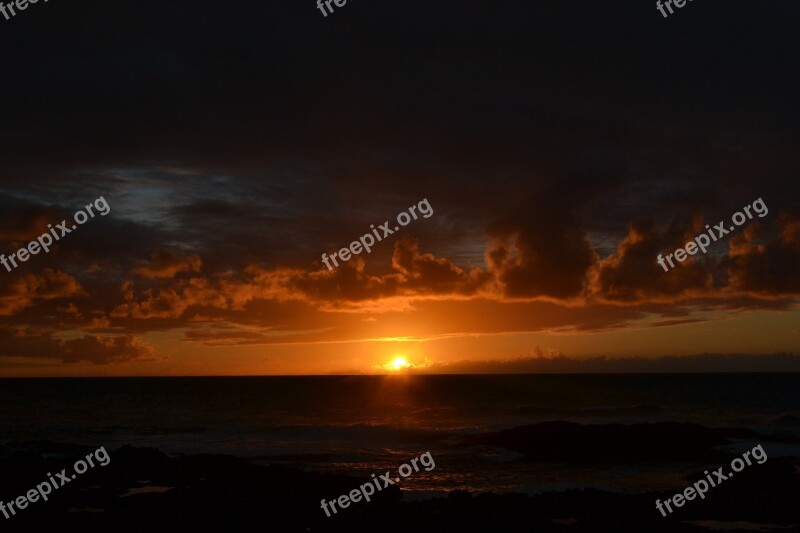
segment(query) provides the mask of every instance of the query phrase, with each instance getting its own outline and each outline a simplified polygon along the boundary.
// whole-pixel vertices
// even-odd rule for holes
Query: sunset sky
[[[49,2],[0,23],[0,252],[9,255],[101,195],[112,209],[107,216],[97,216],[10,272],[0,266],[0,376],[301,374],[383,372],[398,357],[420,371],[459,372],[467,361],[493,361],[482,368],[502,370],[508,360],[660,357],[705,354],[800,354],[800,150],[797,20],[787,3],[729,5],[699,1],[667,20],[648,2],[505,2],[479,5],[453,1],[378,3],[354,0],[325,19],[311,0],[258,4],[185,1],[146,9],[143,3],[124,0],[107,3]],[[667,273],[655,258],[673,251],[760,197],[769,210]],[[426,198],[434,215],[418,219],[332,271],[323,266],[320,255],[336,251]]]

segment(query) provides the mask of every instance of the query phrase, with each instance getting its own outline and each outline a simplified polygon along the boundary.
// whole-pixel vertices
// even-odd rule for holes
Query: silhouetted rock
[[[348,493],[366,481],[362,478],[304,472],[285,467],[257,465],[226,455],[188,455],[171,457],[159,451],[125,446],[111,454],[111,461],[106,467],[95,467],[51,494],[49,502],[37,501],[7,520],[0,517],[3,531],[18,532],[54,531],[113,532],[243,531],[296,532],[523,532],[699,532],[708,530],[686,522],[692,520],[746,521],[787,525],[800,523],[800,480],[795,459],[769,459],[765,464],[750,467],[708,493],[705,501],[695,500],[664,519],[654,506],[655,498],[666,499],[673,495],[667,493],[632,495],[595,490],[573,490],[547,493],[533,497],[520,494],[473,494],[455,490],[446,496],[418,502],[403,502],[400,490],[393,486],[376,493],[371,502],[360,501],[328,518],[320,507],[320,499],[330,500]],[[13,453],[0,460],[0,498],[7,502],[45,480],[45,473],[71,469],[73,461],[86,455],[83,451],[70,457],[38,455],[30,451]],[[716,442],[721,437],[712,431],[706,443]],[[687,477],[687,486],[692,479],[703,474],[695,473]],[[696,427],[682,429],[697,435]],[[584,439],[582,445],[595,445]],[[555,423],[550,429],[564,427]]]
[[[729,443],[731,439],[760,439],[764,441],[797,442],[796,438],[784,436],[772,437],[763,435],[748,429],[730,428],[710,428],[696,424],[670,422],[648,423],[625,425],[619,424],[585,425],[562,421],[546,422],[468,437],[465,443],[496,446],[524,454],[518,461],[533,462],[598,463],[687,462],[713,463],[725,461],[734,456],[729,453],[715,448]]]

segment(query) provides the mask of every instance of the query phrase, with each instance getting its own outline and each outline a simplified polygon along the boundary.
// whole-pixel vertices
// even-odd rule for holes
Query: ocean
[[[424,498],[456,489],[474,492],[521,492],[529,494],[588,487],[631,493],[682,487],[689,465],[636,462],[621,466],[587,462],[519,461],[523,453],[470,440],[477,435],[550,421],[565,421],[583,424],[633,424],[649,422],[689,422],[711,428],[746,428],[761,433],[800,437],[800,374],[736,374],[604,375],[382,376],[230,377],[35,379],[0,379],[0,453],[8,454],[41,442],[116,449],[124,445],[156,448],[170,454],[229,454],[258,464],[279,464],[314,472],[332,472],[363,476],[395,469],[407,460],[430,450],[437,468],[410,476],[401,487],[408,498]],[[774,442],[765,446],[771,456],[800,456],[796,443]],[[743,438],[726,443],[727,450],[752,447],[755,440]]]

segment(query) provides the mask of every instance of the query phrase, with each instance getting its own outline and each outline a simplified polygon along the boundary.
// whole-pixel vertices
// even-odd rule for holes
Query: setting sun
[[[431,360],[418,354],[406,354],[398,355],[396,353],[390,357],[386,363],[376,365],[372,367],[372,372],[385,373],[402,373],[406,371],[422,371],[429,368],[434,364]]]
[[[403,357],[397,357],[389,364],[389,368],[393,370],[399,370],[410,367],[410,365],[407,360]]]

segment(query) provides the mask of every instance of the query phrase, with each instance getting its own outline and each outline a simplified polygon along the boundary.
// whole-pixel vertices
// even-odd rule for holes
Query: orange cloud
[[[84,361],[99,364],[128,361],[146,361],[155,359],[156,353],[153,347],[134,336],[130,335],[102,336],[86,335],[80,338],[63,341],[59,347],[59,355],[64,363],[73,363]]]
[[[57,208],[41,206],[26,206],[9,210],[0,215],[0,242],[7,241],[11,243],[13,249],[24,244],[49,231],[47,225],[59,223],[64,217],[63,212]]]
[[[132,270],[133,274],[146,279],[163,279],[175,277],[178,273],[187,272],[199,272],[202,267],[202,261],[198,256],[194,255],[187,256],[171,251],[158,251],[152,255],[150,263],[136,268]]]
[[[767,297],[794,295],[800,295],[800,217],[793,217],[785,214],[778,219],[780,231],[777,237],[767,241],[761,239],[762,227],[756,224],[749,227],[742,233],[731,239],[730,250],[730,259],[726,262],[729,284],[737,290]]]
[[[56,337],[52,331],[29,331],[23,332],[7,330],[0,332],[3,348],[3,356],[50,359],[59,359],[65,363],[75,363],[83,361],[99,364],[133,361],[147,361],[156,359],[156,352],[153,347],[133,335],[86,335],[77,338],[65,339]]]
[[[0,283],[0,316],[10,316],[32,305],[39,300],[49,300],[86,295],[81,286],[75,278],[65,273],[48,269],[44,269],[41,275],[29,273],[22,274],[9,278],[4,278]]]

